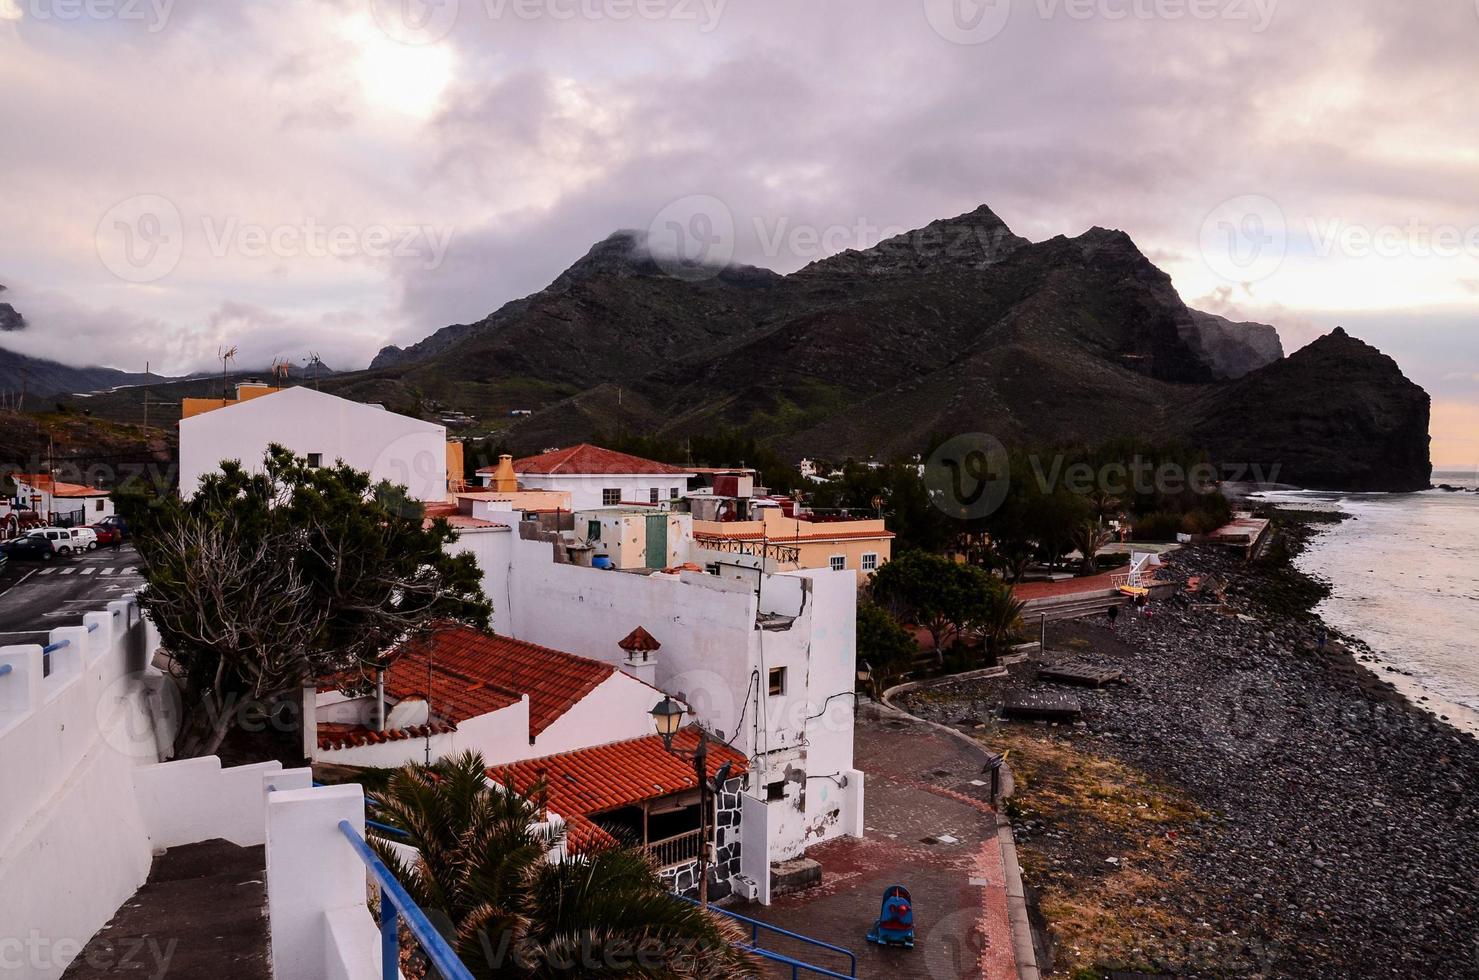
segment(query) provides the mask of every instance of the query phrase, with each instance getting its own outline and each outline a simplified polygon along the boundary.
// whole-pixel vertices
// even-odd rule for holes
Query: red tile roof
[[[789,542],[821,542],[856,539],[875,539],[879,540],[894,539],[895,533],[887,530],[867,531],[821,531],[813,530],[800,534],[771,535],[769,539],[770,543],[783,545]],[[755,541],[765,537],[764,532],[713,532],[701,531],[694,534],[695,539]]]
[[[514,461],[515,472],[521,474],[626,475],[630,474],[653,475],[680,475],[694,471],[587,444],[580,445]],[[493,466],[478,471],[493,472]]]
[[[534,797],[537,784],[543,779],[546,784],[548,808],[566,819],[587,817],[638,803],[699,788],[692,761],[667,752],[659,736],[653,736],[602,745],[488,769],[489,777],[523,795]],[[744,775],[748,767],[745,755],[721,742],[710,741],[707,772],[711,778],[726,761],[732,764],[732,776]],[[698,746],[698,730],[690,726],[674,737],[674,747],[691,751]]]
[[[54,496],[66,498],[79,497],[110,497],[110,491],[79,484],[57,481],[49,474],[25,474],[17,473],[12,475],[13,480],[23,483],[41,492],[50,493]]]
[[[377,731],[367,726],[338,723],[321,723],[317,725],[317,744],[320,749],[327,750],[344,749],[368,745],[426,737],[456,731],[456,725],[439,722],[433,722],[426,725],[382,731]]]
[[[617,671],[612,665],[533,644],[459,626],[440,629],[428,637],[403,646],[386,674],[386,692],[397,700],[426,695],[429,664],[432,690],[429,697],[434,717],[456,723],[515,704],[526,693],[530,701],[530,736],[536,736]]]

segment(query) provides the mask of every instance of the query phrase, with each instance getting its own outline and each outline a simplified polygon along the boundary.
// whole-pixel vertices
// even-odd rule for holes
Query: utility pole
[[[150,362],[146,359],[146,367],[144,385],[144,428],[147,430],[149,426],[149,386]]]

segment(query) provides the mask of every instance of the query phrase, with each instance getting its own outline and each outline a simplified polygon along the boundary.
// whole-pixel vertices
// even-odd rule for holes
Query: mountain
[[[1196,443],[1214,449],[1221,460],[1231,463],[1260,463],[1269,481],[1294,483],[1308,488],[1359,491],[1426,489],[1430,482],[1429,439],[1430,398],[1424,390],[1406,379],[1391,358],[1338,328],[1292,355],[1205,396],[1188,409],[1189,433]]]
[[[0,303],[0,331],[7,332],[24,329],[26,325],[25,319],[8,303]],[[6,287],[0,283],[0,293],[5,293]]]
[[[668,276],[636,232],[620,232],[599,243],[544,290],[505,305],[482,321],[445,328],[411,348],[383,350],[370,371],[336,378],[324,387],[402,407],[434,402],[494,421],[518,449],[541,449],[620,429],[678,437],[726,426],[750,430],[784,452],[828,458],[917,453],[935,436],[986,431],[1013,445],[1090,444],[1128,435],[1198,442],[1229,463],[1279,464],[1287,481],[1391,490],[1427,486],[1426,398],[1385,355],[1342,335],[1309,353],[1285,359],[1273,327],[1229,320],[1187,308],[1164,273],[1123,232],[1101,228],[1035,243],[1016,235],[987,207],[858,250],[840,253],[787,276],[743,265],[712,269],[706,278]],[[1346,387],[1321,401],[1307,389],[1332,382]],[[1374,407],[1351,415],[1364,398]]]

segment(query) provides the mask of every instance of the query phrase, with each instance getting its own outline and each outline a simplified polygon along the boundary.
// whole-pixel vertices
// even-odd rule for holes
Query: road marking
[[[95,568],[91,566],[80,568],[79,575],[87,575],[92,574],[95,570]]]
[[[48,567],[42,569],[37,572],[33,572],[33,574],[37,574],[46,575],[54,573],[57,570],[53,567]]]
[[[109,566],[100,569],[98,573],[101,576],[105,576],[113,574],[118,571],[117,567]]]
[[[0,632],[0,636],[28,636],[47,633],[47,630],[32,630],[30,631],[22,631]]]
[[[58,574],[63,575],[67,575],[72,574],[76,572],[76,568],[72,567],[67,567],[59,570]]]
[[[29,578],[37,573],[35,569],[32,569],[11,586],[0,593],[0,597],[2,597],[14,588],[25,582]]]

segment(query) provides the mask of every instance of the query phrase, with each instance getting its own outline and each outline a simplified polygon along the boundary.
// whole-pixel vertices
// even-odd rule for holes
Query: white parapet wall
[[[54,980],[147,878],[155,851],[220,837],[246,847],[266,843],[268,795],[310,787],[309,769],[284,770],[278,762],[224,770],[216,757],[160,763],[175,734],[166,678],[149,663],[158,645],[157,635],[131,598],[110,603],[106,611],[85,614],[83,626],[53,630],[46,645],[0,646],[0,822],[0,975],[9,980]]]

